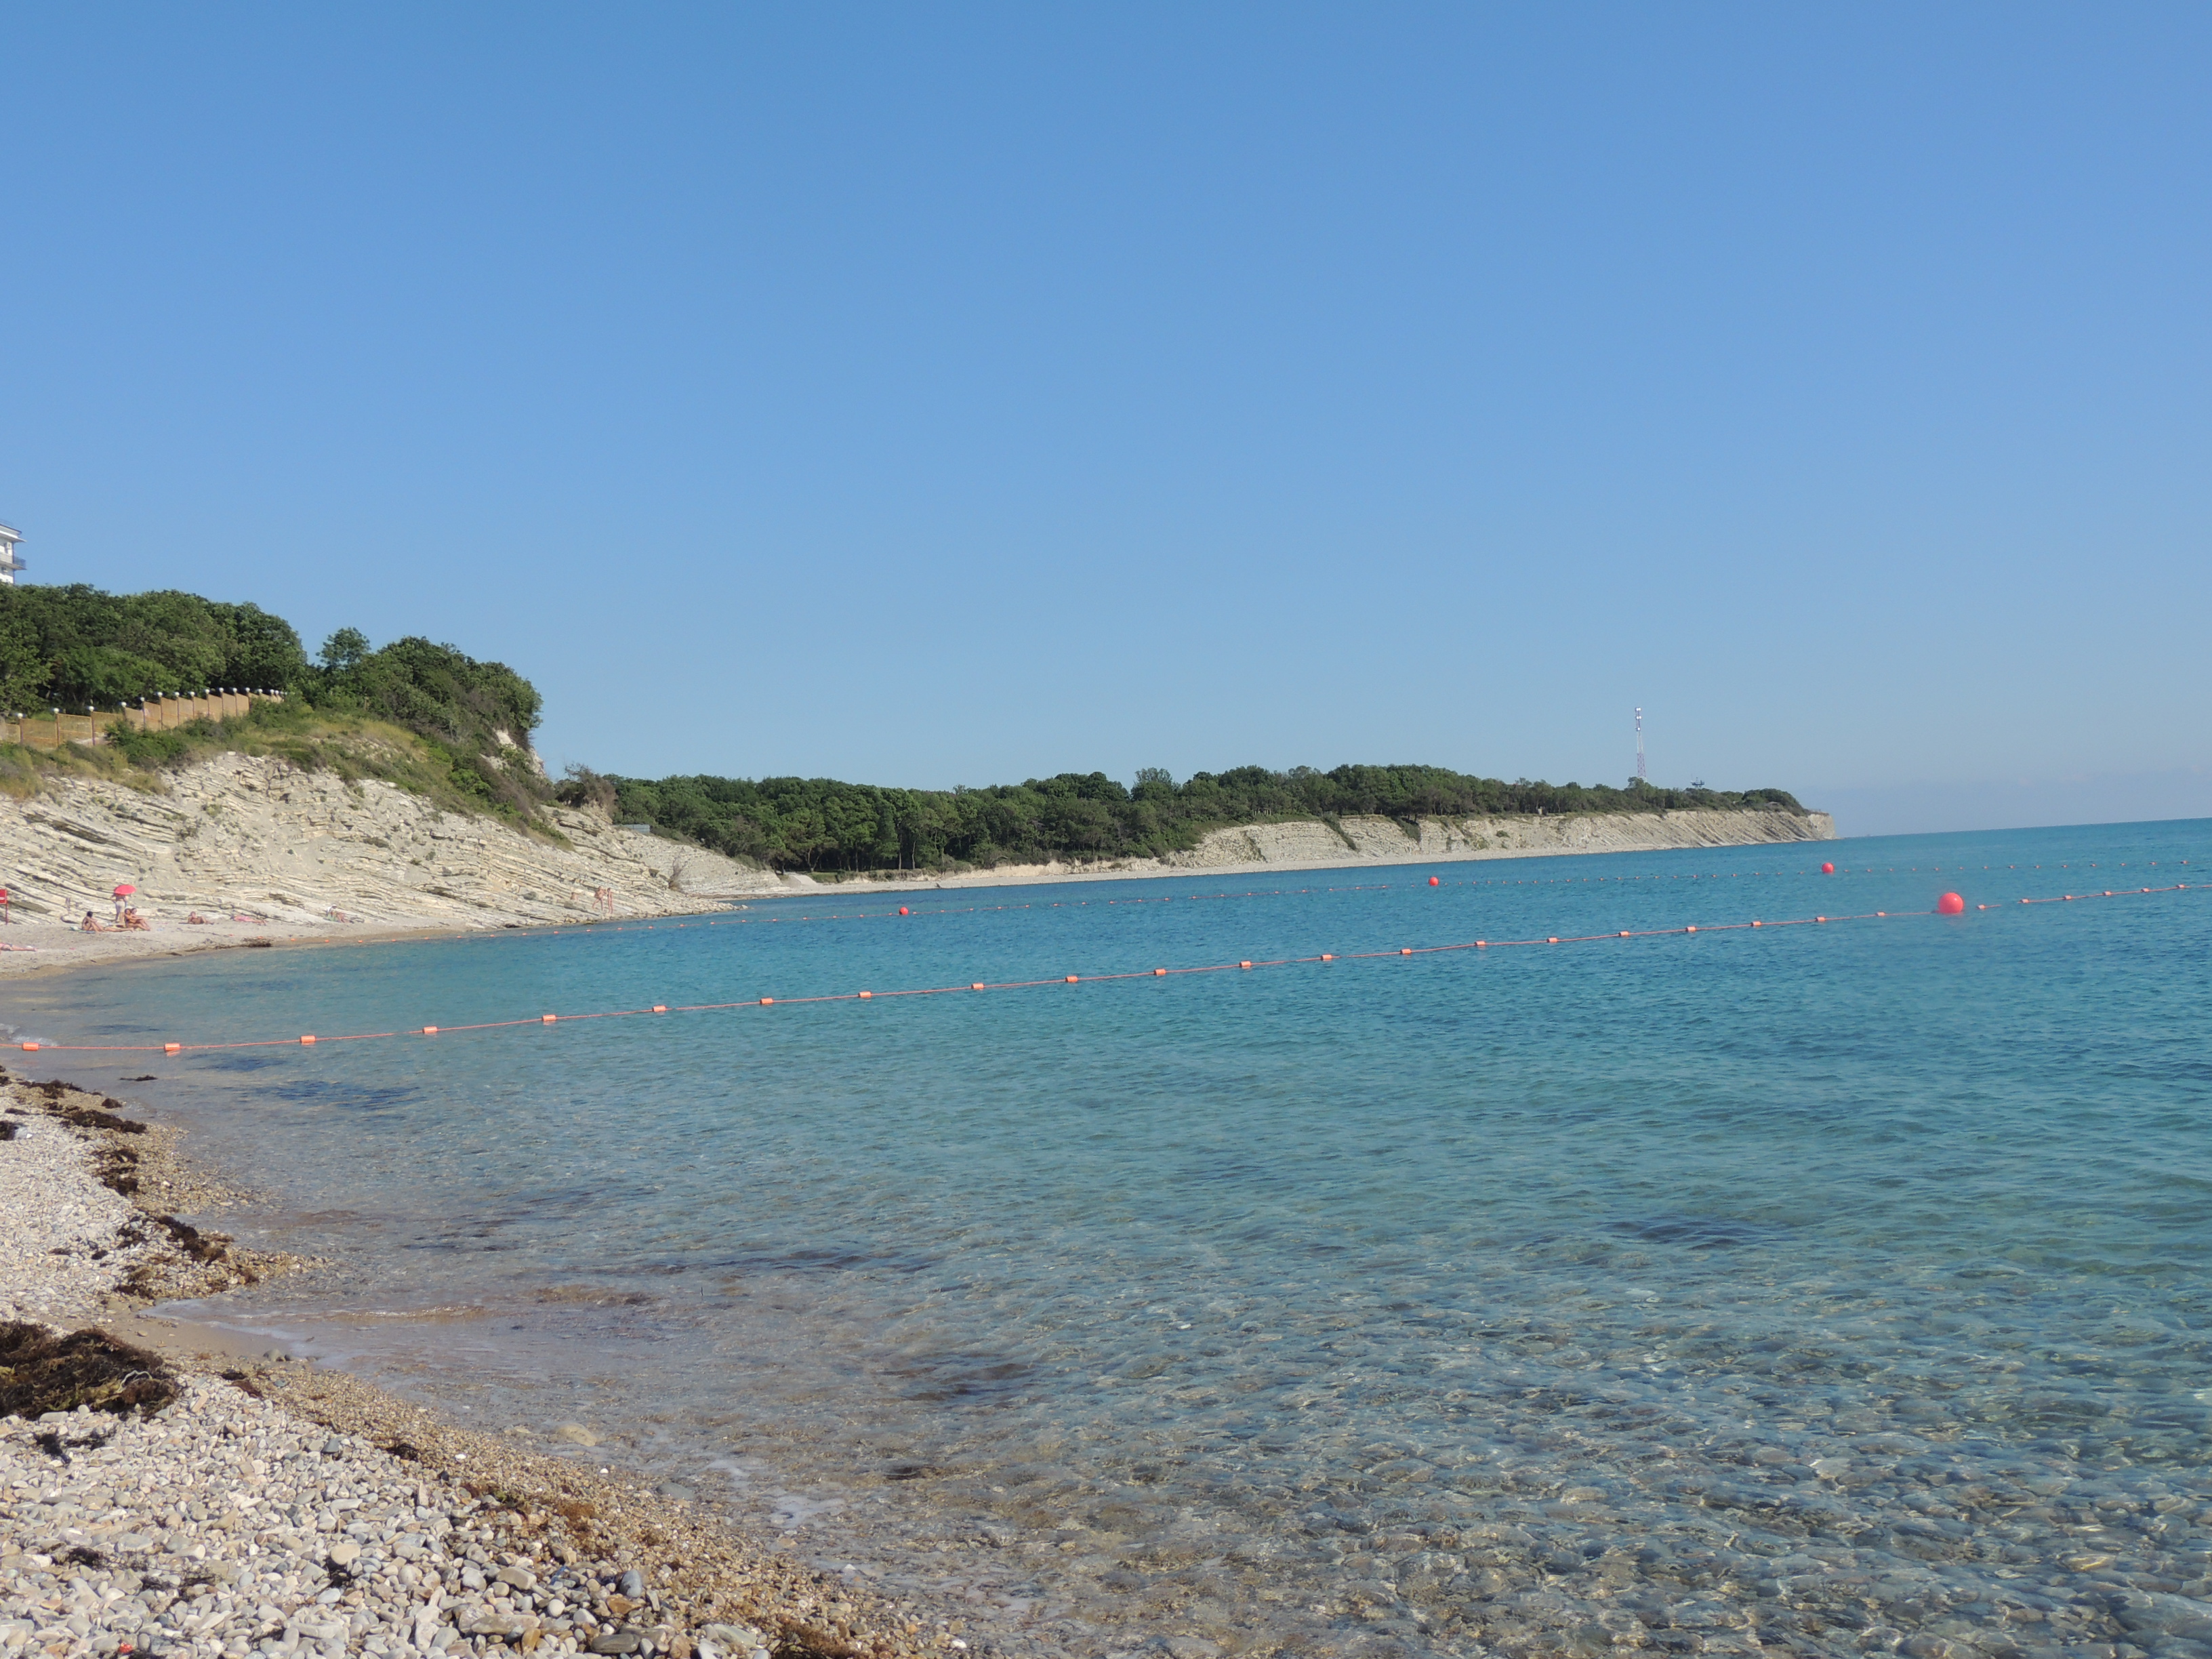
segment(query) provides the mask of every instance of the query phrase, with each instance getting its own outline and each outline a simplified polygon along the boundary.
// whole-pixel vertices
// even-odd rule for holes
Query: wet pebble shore
[[[232,1659],[438,1655],[451,1659],[578,1653],[672,1659],[872,1659],[954,1653],[967,1644],[919,1607],[878,1604],[681,1503],[661,1498],[625,1480],[457,1428],[352,1377],[266,1357],[194,1366],[182,1349],[163,1357],[121,1348],[158,1391],[135,1408],[111,1388],[98,1395],[106,1409],[37,1410],[0,1418],[0,1657],[89,1659],[126,1654]],[[166,1219],[131,1194],[220,1191],[140,1124],[116,1125],[99,1097],[0,1081],[0,1302],[11,1357],[21,1359],[26,1336],[117,1316],[174,1287],[201,1291],[276,1263]],[[0,1366],[0,1388],[78,1388],[58,1372],[34,1378]]]

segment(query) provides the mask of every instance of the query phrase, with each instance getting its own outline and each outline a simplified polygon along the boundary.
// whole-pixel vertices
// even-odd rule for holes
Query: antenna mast
[[[1639,705],[1635,710],[1636,753],[1636,776],[1638,785],[1647,782],[1645,758],[1642,723],[1642,710]]]

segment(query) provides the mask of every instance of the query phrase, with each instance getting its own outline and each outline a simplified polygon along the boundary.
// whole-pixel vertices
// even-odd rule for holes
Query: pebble
[[[643,1575],[614,1562],[560,1563],[544,1538],[525,1543],[495,1521],[499,1507],[390,1454],[333,1437],[218,1380],[191,1376],[175,1406],[149,1420],[119,1420],[85,1411],[0,1422],[0,1647],[68,1658],[131,1650],[221,1659],[269,1655],[459,1652],[673,1654],[690,1636],[678,1626],[627,1627],[612,1620],[610,1599],[643,1597]],[[756,1632],[724,1637],[732,1651],[765,1646]]]
[[[138,1213],[129,1200],[99,1182],[93,1151],[83,1139],[49,1118],[19,1111],[5,1118],[17,1127],[15,1134],[0,1144],[0,1215],[38,1214],[40,1226],[0,1229],[0,1317],[56,1323],[85,1317],[98,1307],[101,1296],[149,1251],[148,1242],[125,1242]]]

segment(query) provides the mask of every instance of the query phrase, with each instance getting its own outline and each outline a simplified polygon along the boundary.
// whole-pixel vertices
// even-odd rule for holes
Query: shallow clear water
[[[2024,908],[2017,896],[2166,884],[2212,866],[2212,822],[1377,871],[1281,878],[816,898],[690,926],[223,956],[4,988],[0,1013],[20,1034],[82,1042],[328,1033],[772,994],[780,1006],[178,1059],[36,1062],[183,1115],[206,1151],[254,1170],[285,1208],[249,1221],[280,1246],[343,1245],[345,1267],[228,1303],[222,1313],[436,1395],[490,1425],[590,1421],[623,1459],[790,1528],[804,1549],[866,1581],[968,1598],[980,1646],[1110,1651],[1170,1632],[1242,1650],[1415,1653],[1612,1644],[1862,1651],[1913,1637],[2035,1651],[2120,1640],[2160,1653],[2212,1643],[2208,1412],[2212,1412],[2212,890]],[[1928,906],[1954,887],[1967,913],[922,998],[781,1006],[808,994]]]

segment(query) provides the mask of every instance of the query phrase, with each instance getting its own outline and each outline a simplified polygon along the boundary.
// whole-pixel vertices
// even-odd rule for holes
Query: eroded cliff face
[[[105,780],[50,779],[40,794],[25,801],[0,798],[0,884],[9,887],[16,923],[74,922],[88,908],[107,918],[117,884],[134,884],[137,908],[158,927],[173,927],[195,910],[212,919],[244,915],[280,925],[336,926],[331,910],[370,925],[440,927],[549,923],[607,914],[594,893],[608,888],[616,915],[638,916],[698,912],[718,896],[781,890],[776,877],[710,853],[618,830],[598,811],[555,806],[550,816],[570,845],[526,835],[491,819],[446,812],[389,783],[302,770],[281,759],[229,754],[166,775],[167,793],[149,794]]]
[[[449,813],[387,782],[301,769],[284,759],[228,754],[166,775],[164,793],[146,793],[105,779],[53,778],[31,799],[0,799],[0,884],[9,888],[15,926],[0,938],[26,943],[90,911],[107,918],[117,884],[136,886],[135,903],[159,933],[173,940],[193,911],[208,919],[209,933],[271,928],[295,936],[340,929],[532,926],[603,917],[696,914],[729,901],[812,887],[806,876],[779,876],[697,848],[618,830],[600,811],[555,806],[549,814],[568,846],[482,817]],[[1684,811],[1669,813],[1425,819],[1413,830],[1379,816],[1216,830],[1190,853],[1107,866],[1009,866],[948,878],[918,872],[884,879],[960,885],[1170,874],[1181,871],[1309,867],[1805,842],[1833,838],[1831,817],[1775,811]]]
[[[1765,844],[1833,839],[1832,817],[1817,812],[1692,811],[1661,813],[1420,819],[1417,835],[1396,820],[1380,817],[1346,817],[1331,823],[1310,821],[1255,825],[1211,831],[1198,848],[1162,861],[1169,868],[1211,868],[1236,865],[1322,866],[1342,863],[1453,860]]]

